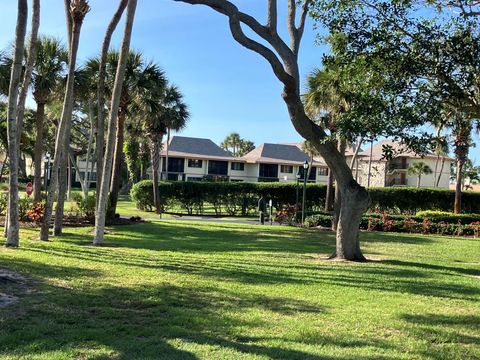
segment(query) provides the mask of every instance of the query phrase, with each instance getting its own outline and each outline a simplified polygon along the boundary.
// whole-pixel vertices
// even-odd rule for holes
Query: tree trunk
[[[60,163],[62,151],[67,151],[64,147],[67,130],[71,122],[74,98],[74,86],[76,61],[78,49],[81,27],[85,16],[89,9],[88,3],[84,0],[77,0],[71,5],[72,35],[69,57],[68,74],[62,114],[57,133],[55,151],[52,169],[52,175],[50,181],[50,185],[44,212],[44,217],[40,233],[40,240],[48,241],[49,237],[49,227],[51,219],[55,194],[57,189]]]
[[[290,35],[290,45],[286,44],[278,35],[277,28],[277,11],[269,10],[270,20],[268,26],[261,26],[252,16],[240,12],[236,6],[227,1],[215,0],[175,0],[193,4],[203,4],[229,17],[230,30],[235,40],[246,48],[262,56],[270,65],[274,74],[283,85],[282,97],[287,107],[292,124],[298,133],[306,140],[311,142],[333,172],[343,199],[340,211],[340,217],[337,235],[337,249],[332,257],[348,260],[365,260],[360,250],[358,233],[361,216],[370,203],[368,192],[354,180],[352,172],[345,159],[330,141],[326,141],[328,136],[325,131],[307,116],[300,93],[300,74],[298,64],[298,53],[307,15],[309,10],[310,1],[303,2],[298,28],[296,24],[296,1],[289,1],[289,10],[287,14],[288,31]],[[242,24],[265,40],[275,51],[252,39],[242,30]],[[269,9],[277,7],[272,5]],[[270,4],[276,5],[275,1]]]
[[[6,236],[7,234],[6,246],[18,247],[19,243],[19,223],[18,200],[18,176],[19,142],[17,108],[17,103],[22,67],[28,12],[27,0],[18,0],[18,9],[15,38],[15,47],[11,72],[9,88],[7,120],[8,153],[9,159],[9,187],[8,210],[8,221],[6,221]]]
[[[42,102],[37,104],[36,123],[36,137],[35,142],[34,165],[34,192],[33,196],[34,202],[40,202],[42,197],[41,191],[42,189],[42,173],[43,151],[43,141],[44,123],[45,103]]]
[[[325,211],[333,211],[334,197],[335,196],[334,189],[334,177],[333,173],[330,168],[328,174],[328,179],[326,192],[325,207]]]
[[[161,214],[161,202],[159,190],[159,185],[158,176],[160,161],[160,151],[159,147],[162,142],[162,136],[158,134],[152,134],[150,137],[150,144],[151,152],[152,168],[153,190],[155,209],[157,214]]]
[[[441,165],[440,172],[438,175],[437,181],[436,183],[436,187],[439,187],[439,183],[440,183],[443,172],[444,167],[446,158],[447,157],[443,156],[442,159]]]
[[[418,176],[417,183],[417,188],[420,188],[421,180],[421,172]]]
[[[107,137],[107,143],[99,197],[95,221],[95,232],[93,244],[98,245],[102,243],[104,238],[104,234],[108,194],[111,178],[112,164],[115,140],[115,135],[117,126],[118,114],[123,82],[125,73],[126,64],[129,52],[132,29],[133,29],[133,23],[137,2],[137,0],[129,0],[128,3],[124,34],[119,58],[112,97],[111,101],[110,112],[109,125]]]
[[[53,235],[58,236],[62,235],[63,225],[64,209],[65,201],[68,185],[68,153],[69,141],[65,141],[64,148],[64,152],[62,152],[59,170],[58,190],[57,197],[57,203],[55,209],[54,224]]]
[[[435,185],[436,185],[437,174],[438,166],[440,158],[440,157],[439,153],[436,158],[434,170],[433,182],[433,186],[436,187]]]
[[[126,113],[124,109],[120,109],[118,116],[118,126],[116,132],[116,140],[114,156],[113,165],[112,175],[112,179],[110,189],[109,206],[107,210],[107,218],[112,219],[115,217],[116,209],[118,201],[118,196],[119,194],[122,169],[123,155],[124,133],[124,128]]]
[[[32,74],[36,56],[36,52],[38,39],[38,32],[40,21],[40,0],[33,0],[32,5],[32,17],[30,38],[28,50],[28,57],[26,65],[25,70],[22,86],[19,94],[18,107],[18,125],[19,147],[21,143],[21,136],[23,129],[24,114],[25,108],[26,99],[28,92]]]
[[[312,126],[312,122],[305,113],[298,91],[292,92],[289,88],[285,87],[282,96],[288,108],[291,120],[295,128],[304,138],[312,143],[325,161],[333,173],[336,180],[336,189],[339,189],[339,197],[341,200],[336,237],[336,250],[330,258],[335,259],[355,261],[364,261],[365,259],[360,249],[359,238],[359,228],[361,217],[368,207],[370,203],[370,198],[368,192],[354,180],[352,172],[343,155],[335,146],[333,142],[322,142],[325,134],[321,128]]]
[[[335,189],[334,210],[334,214],[332,224],[332,230],[335,231],[337,230],[340,217],[341,204],[342,200],[341,195],[341,190],[339,186],[336,186]],[[345,139],[339,139],[337,143],[338,149],[338,150],[343,156],[345,159],[345,153],[347,144]]]
[[[98,207],[100,185],[99,184],[102,178],[104,158],[105,128],[104,116],[105,112],[105,89],[106,65],[108,52],[112,36],[116,28],[127,5],[128,0],[120,0],[119,5],[110,22],[107,28],[102,45],[99,67],[99,75],[97,87],[97,100],[98,114],[96,128],[96,145],[95,149],[96,153],[96,185],[97,189],[96,194],[96,202]]]
[[[456,214],[460,214],[461,212],[461,208],[462,186],[462,178],[463,164],[463,160],[459,159],[457,159],[456,164],[456,179],[455,194],[454,209],[454,213]]]

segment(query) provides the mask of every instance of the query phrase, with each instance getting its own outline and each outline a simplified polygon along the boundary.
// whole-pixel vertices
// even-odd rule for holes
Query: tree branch
[[[277,16],[278,18],[277,9],[277,0],[268,0],[268,19],[267,26],[272,34],[277,32]]]

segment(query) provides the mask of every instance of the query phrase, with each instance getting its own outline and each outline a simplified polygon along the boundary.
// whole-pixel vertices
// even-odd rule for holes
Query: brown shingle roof
[[[272,144],[266,143],[259,146],[241,158],[249,163],[279,163],[291,165],[302,165],[305,161],[310,162],[310,157],[299,149],[299,147],[295,144]],[[325,164],[314,160],[314,165],[325,165]]]

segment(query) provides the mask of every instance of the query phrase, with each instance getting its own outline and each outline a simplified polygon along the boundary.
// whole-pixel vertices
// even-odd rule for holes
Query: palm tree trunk
[[[81,27],[85,16],[89,9],[87,0],[72,0],[71,8],[72,30],[72,36],[69,57],[68,74],[62,114],[57,133],[51,180],[44,213],[44,217],[40,233],[40,240],[48,241],[49,237],[49,227],[53,210],[54,199],[58,184],[59,172],[62,151],[68,151],[65,148],[65,139],[67,135],[67,131],[71,122],[73,107],[74,93],[75,70]]]
[[[158,134],[152,134],[150,138],[150,142],[152,165],[153,192],[156,212],[157,214],[161,214],[161,202],[159,190],[159,185],[158,176],[160,161],[160,151],[159,147],[162,142],[162,136]]]
[[[419,173],[417,180],[417,188],[420,188],[421,180],[421,173]]]
[[[109,206],[107,210],[107,218],[112,219],[115,217],[116,209],[118,201],[118,197],[120,188],[121,174],[121,167],[123,160],[124,129],[126,113],[124,109],[120,109],[118,117],[118,125],[116,133],[116,139],[115,150],[114,154],[112,178],[111,182],[110,191]]]
[[[31,29],[28,52],[27,51],[28,56],[22,85],[19,96],[18,105],[18,125],[19,147],[21,143],[21,136],[23,129],[24,114],[25,108],[26,99],[28,92],[34,65],[36,56],[36,51],[38,39],[38,32],[40,21],[40,0],[33,0],[32,5],[32,16]]]
[[[442,160],[441,165],[440,172],[439,172],[436,184],[436,187],[439,187],[439,182],[440,184],[441,177],[443,173],[444,165],[445,165],[446,157],[444,156],[442,156]]]
[[[65,141],[64,147],[65,151],[61,155],[61,159],[59,169],[58,194],[57,192],[57,203],[55,209],[54,224],[53,235],[58,236],[62,235],[63,227],[64,208],[66,195],[68,186],[68,155],[66,150],[69,146],[69,141]]]
[[[353,168],[356,162],[358,166],[358,162],[356,161],[358,157],[359,151],[363,142],[364,138],[363,136],[360,136],[357,143],[353,156],[350,163],[350,169],[353,170]],[[357,172],[358,174],[358,170],[357,168]]]
[[[462,178],[463,164],[463,160],[461,159],[457,159],[456,164],[456,179],[455,194],[454,209],[454,213],[456,214],[460,214],[461,212],[461,208],[462,186]]]
[[[110,111],[109,126],[107,136],[107,143],[99,198],[95,221],[95,232],[93,244],[98,245],[102,243],[104,238],[104,233],[108,192],[110,184],[115,140],[115,135],[117,126],[118,114],[126,65],[129,52],[131,36],[137,1],[138,0],[129,0],[128,3],[125,29],[117,69],[111,103]]]
[[[329,167],[328,172],[328,179],[326,192],[325,207],[325,211],[331,211],[333,210],[334,196],[334,177],[333,173]]]
[[[18,247],[19,243],[19,224],[18,201],[18,173],[19,151],[19,141],[17,111],[17,104],[23,57],[28,13],[28,9],[27,0],[18,0],[18,9],[15,40],[15,47],[9,87],[9,91],[7,117],[7,129],[8,143],[9,169],[10,170],[9,179],[8,219],[5,224],[7,238],[5,246]]]
[[[437,154],[437,155],[436,159],[435,164],[434,170],[433,183],[434,188],[436,184],[437,174],[438,166],[440,158],[440,154]]]
[[[97,100],[98,114],[96,128],[96,145],[95,149],[96,153],[96,185],[97,189],[96,196],[97,207],[98,207],[100,182],[102,177],[104,162],[105,122],[104,123],[105,105],[105,89],[106,65],[108,52],[112,36],[116,28],[127,5],[128,0],[120,0],[119,5],[107,28],[105,36],[102,45],[99,67],[99,75],[97,89]]]
[[[36,135],[34,151],[34,192],[33,196],[34,202],[41,202],[42,178],[42,173],[43,151],[43,139],[44,123],[45,105],[43,102],[37,104],[36,121]]]
[[[166,175],[166,180],[169,180],[169,152],[170,134],[170,128],[167,128],[167,134],[166,151],[165,163]]]

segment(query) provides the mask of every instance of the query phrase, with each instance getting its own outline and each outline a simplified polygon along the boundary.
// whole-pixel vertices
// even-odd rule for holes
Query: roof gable
[[[169,152],[176,153],[180,153],[204,156],[215,157],[226,157],[230,158],[232,156],[230,154],[221,148],[210,139],[187,137],[178,136],[174,136],[170,139],[169,148]],[[162,154],[166,151],[166,146],[164,143]]]

